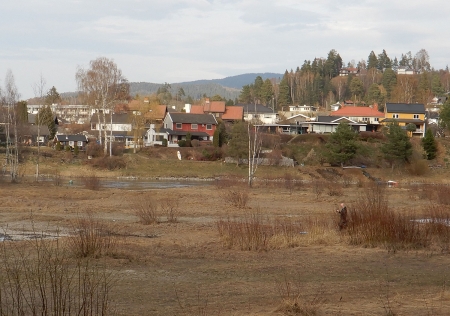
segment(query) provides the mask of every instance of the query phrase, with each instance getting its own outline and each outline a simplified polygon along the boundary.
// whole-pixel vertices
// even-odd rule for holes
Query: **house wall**
[[[208,135],[212,137],[216,128],[216,124],[210,124],[211,126],[211,130],[208,130],[207,127],[208,124],[197,124],[198,128],[199,129],[192,129],[191,127],[191,123],[182,123],[182,128],[180,129],[176,128],[176,122],[172,122],[171,118],[167,115],[164,121],[164,127],[176,131],[197,132],[204,132],[208,134]]]
[[[131,124],[117,124],[113,123],[112,125],[108,123],[106,123],[105,128],[102,128],[102,131],[106,130],[109,131],[111,130],[111,126],[112,127],[112,131],[132,131]],[[100,124],[98,123],[93,123],[92,122],[91,127],[94,130],[98,130],[100,126]],[[102,123],[101,125],[103,125]]]

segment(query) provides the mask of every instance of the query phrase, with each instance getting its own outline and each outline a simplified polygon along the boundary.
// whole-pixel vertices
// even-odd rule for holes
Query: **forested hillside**
[[[202,80],[198,80],[190,82],[172,83],[170,87],[172,94],[175,94],[182,88],[184,92],[184,97],[190,97],[194,100],[198,100],[205,96],[211,97],[219,94],[222,98],[234,100],[238,97],[241,90],[244,85],[251,84],[258,75],[265,79],[268,78],[280,78],[284,75],[273,73],[250,73],[228,77],[222,79]],[[130,95],[133,97],[137,95],[143,96],[156,93],[165,84],[159,84],[143,82],[130,82]]]
[[[450,74],[448,68],[436,70],[430,65],[428,52],[422,49],[414,55],[410,52],[394,58],[389,57],[384,49],[378,56],[374,51],[370,52],[367,60],[351,61],[345,64],[339,53],[335,50],[331,50],[326,58],[316,58],[312,60],[306,60],[294,70],[286,70],[280,82],[276,82],[257,77],[254,83],[243,86],[239,99],[242,102],[248,103],[253,102],[265,104],[273,101],[280,110],[284,105],[297,104],[307,104],[327,107],[332,104],[346,100],[351,100],[356,104],[363,105],[376,103],[381,107],[387,102],[413,103],[417,102],[427,104],[436,96],[441,96],[450,91]]]

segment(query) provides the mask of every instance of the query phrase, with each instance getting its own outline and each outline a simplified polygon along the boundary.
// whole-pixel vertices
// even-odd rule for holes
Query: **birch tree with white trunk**
[[[106,121],[106,111],[112,115],[114,108],[118,101],[122,100],[128,96],[127,81],[114,61],[104,57],[100,57],[94,60],[91,60],[88,69],[78,68],[76,75],[76,79],[79,91],[82,92],[88,103],[97,113],[99,120],[99,138],[101,143],[102,136],[100,132],[104,131],[104,155],[106,155],[108,150],[107,133],[107,126],[110,125],[110,144],[112,141],[112,124]]]

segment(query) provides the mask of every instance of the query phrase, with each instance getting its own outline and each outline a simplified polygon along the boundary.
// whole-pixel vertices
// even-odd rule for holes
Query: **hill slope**
[[[205,94],[208,96],[220,95],[225,98],[233,100],[239,96],[242,86],[253,83],[257,76],[260,76],[264,79],[280,78],[284,75],[273,73],[250,73],[222,78],[224,79],[199,80],[188,82],[175,83],[171,84],[171,93],[175,95],[179,88],[183,88],[186,95],[191,97],[194,99],[200,99]],[[143,82],[130,82],[130,94],[133,96],[137,94],[142,95],[149,95],[157,92],[158,88],[164,84],[162,84]]]

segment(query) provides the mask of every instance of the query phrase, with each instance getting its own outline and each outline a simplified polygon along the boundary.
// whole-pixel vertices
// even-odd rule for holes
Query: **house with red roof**
[[[216,119],[220,119],[225,122],[229,122],[240,121],[244,119],[244,108],[241,106],[226,106],[224,101],[210,101],[207,98],[202,105],[194,105],[186,104],[185,109],[186,113],[201,114],[212,114]]]

